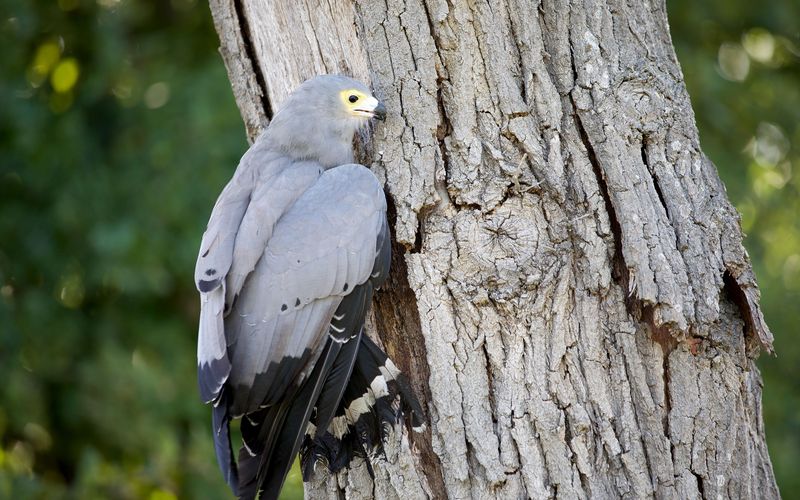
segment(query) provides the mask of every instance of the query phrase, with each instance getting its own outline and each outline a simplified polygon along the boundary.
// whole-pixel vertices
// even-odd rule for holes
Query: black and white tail
[[[300,452],[303,481],[309,481],[318,463],[326,466],[333,474],[348,466],[354,457],[373,458],[383,454],[383,446],[392,427],[406,419],[410,422],[412,429],[417,432],[423,431],[425,426],[421,408],[409,385],[407,378],[369,337],[362,335],[350,378],[334,415],[325,431],[318,430],[319,414],[312,417]],[[372,473],[371,464],[367,459],[368,470]]]

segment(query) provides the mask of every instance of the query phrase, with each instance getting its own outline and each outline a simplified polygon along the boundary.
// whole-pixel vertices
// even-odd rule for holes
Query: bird
[[[354,135],[368,127],[372,119],[385,120],[386,109],[364,84],[344,75],[321,75],[306,80],[294,90],[241,159],[233,175],[217,199],[201,241],[194,279],[201,300],[197,348],[199,393],[203,402],[211,405],[212,432],[218,464],[232,493],[242,499],[276,499],[298,452],[304,480],[309,480],[320,463],[335,473],[349,466],[354,457],[365,457],[371,475],[370,458],[380,457],[390,429],[404,421],[417,431],[425,429],[423,413],[407,377],[363,330],[374,291],[386,283],[391,262],[391,240],[383,185],[367,167],[354,163]],[[239,418],[242,445],[236,461],[231,442],[231,422]]]

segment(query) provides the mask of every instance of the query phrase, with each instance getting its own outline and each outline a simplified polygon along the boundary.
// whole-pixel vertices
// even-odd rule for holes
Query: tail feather
[[[245,446],[240,455],[239,478],[239,490],[242,498],[251,499],[261,493],[262,498],[277,498],[294,460],[303,442],[316,408],[316,419],[324,430],[331,423],[345,393],[361,344],[364,316],[372,295],[372,285],[368,282],[357,287],[343,299],[332,319],[328,333],[329,338],[311,373],[297,392],[285,396],[280,403],[245,416],[242,427],[242,434]]]
[[[212,426],[216,456],[220,468],[223,472],[227,483],[235,494],[237,494],[238,488],[238,473],[237,466],[233,459],[233,452],[231,443],[229,426],[230,420],[225,392],[223,392],[217,405],[212,408]]]
[[[420,405],[411,390],[407,379],[376,344],[366,336],[362,334],[356,360],[346,389],[330,426],[324,431],[320,428],[306,435],[301,452],[301,466],[304,480],[309,480],[318,464],[324,464],[333,474],[348,466],[354,457],[374,458],[384,453],[383,445],[393,427],[407,418],[416,431],[424,429],[424,419]],[[372,473],[370,460],[366,460],[368,470]]]
[[[336,413],[343,396],[346,391],[360,347],[360,339],[363,335],[363,323],[366,309],[372,298],[372,285],[368,282],[357,288],[343,300],[336,313],[341,312],[344,317],[338,322],[334,319],[331,325],[349,336],[337,340],[343,343],[342,349],[328,375],[316,405],[316,415],[315,426],[323,431],[328,428]]]
[[[280,402],[243,415],[241,429],[243,446],[239,454],[238,468],[234,461],[229,431],[230,404],[226,386],[213,410],[214,439],[219,465],[234,493],[244,500],[277,499],[296,455],[300,451],[303,479],[309,480],[318,464],[324,464],[333,473],[348,467],[355,456],[365,458],[368,472],[373,474],[371,461],[384,455],[384,444],[397,424],[407,420],[416,432],[424,428],[422,408],[412,392],[407,379],[380,348],[363,333],[363,315],[371,299],[372,289],[369,284],[363,290],[355,291],[342,304],[331,324],[330,336],[313,369],[303,384],[289,391]]]
[[[312,412],[321,392],[323,385],[330,370],[340,353],[342,344],[329,340],[321,357],[322,362],[318,363],[298,395],[294,398],[287,412],[283,427],[279,434],[274,446],[262,455],[257,482],[259,490],[263,492],[262,498],[271,499],[277,499],[286,477],[290,470],[294,459],[301,447]]]
[[[365,336],[366,341],[362,343],[379,365],[379,371],[387,381],[391,391],[395,392],[400,395],[400,401],[403,414],[408,416],[413,429],[419,431],[423,430],[425,425],[424,416],[419,402],[415,396],[406,375],[396,367],[392,361],[372,340]]]
[[[274,444],[283,428],[289,408],[288,404],[282,404],[268,407],[247,415],[242,418],[241,431],[243,445],[239,453],[239,475],[238,494],[241,498],[248,499],[255,498],[258,492],[261,463],[266,451],[274,448]]]

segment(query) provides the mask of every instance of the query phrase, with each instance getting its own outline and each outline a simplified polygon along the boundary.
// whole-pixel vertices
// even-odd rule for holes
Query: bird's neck
[[[344,124],[339,128],[331,128],[329,124],[326,126],[313,120],[303,120],[296,116],[290,121],[276,115],[275,119],[257,141],[269,149],[296,160],[301,161],[316,161],[326,169],[336,166],[353,162],[354,158],[353,147],[353,138],[355,130],[350,126]]]
[[[312,157],[306,158],[316,161],[326,169],[349,163],[353,163],[354,159],[353,147],[351,138],[350,142],[336,141],[328,141],[328,147],[316,149],[310,152]]]

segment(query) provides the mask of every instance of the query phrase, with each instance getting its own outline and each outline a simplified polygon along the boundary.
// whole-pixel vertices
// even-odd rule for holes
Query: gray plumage
[[[339,407],[359,350],[364,318],[374,288],[387,279],[389,262],[389,241],[385,199],[380,183],[367,168],[353,163],[352,140],[355,132],[374,116],[382,118],[383,107],[360,82],[341,76],[320,76],[305,82],[289,98],[242,160],[215,205],[203,237],[195,272],[195,281],[202,298],[198,342],[198,378],[202,400],[214,404],[214,434],[219,464],[234,492],[251,499],[260,492],[276,497],[309,424],[318,409],[329,422]],[[243,415],[243,445],[238,471],[230,449],[229,420]]]
[[[339,92],[353,89],[370,96],[368,89],[359,82],[342,76],[322,76],[307,81],[294,92],[250,150],[243,157],[232,179],[224,189],[215,205],[202,241],[195,272],[195,281],[201,294],[201,316],[198,347],[198,361],[200,365],[225,364],[226,343],[232,344],[236,340],[227,336],[221,312],[229,313],[235,306],[235,297],[241,293],[246,280],[264,253],[276,223],[305,191],[320,178],[323,170],[353,162],[352,140],[354,132],[366,122],[364,118],[352,116],[341,106]],[[201,395],[206,402],[214,401],[226,380],[217,380],[211,384],[201,384]],[[283,301],[279,289],[264,297],[259,296],[257,300]],[[287,280],[295,280],[295,286],[304,287],[301,276],[289,276]],[[381,191],[375,203],[386,205]],[[341,216],[355,218],[363,214],[347,214],[340,210]],[[244,378],[240,367],[233,367],[234,371]],[[361,234],[366,240],[376,235]]]

